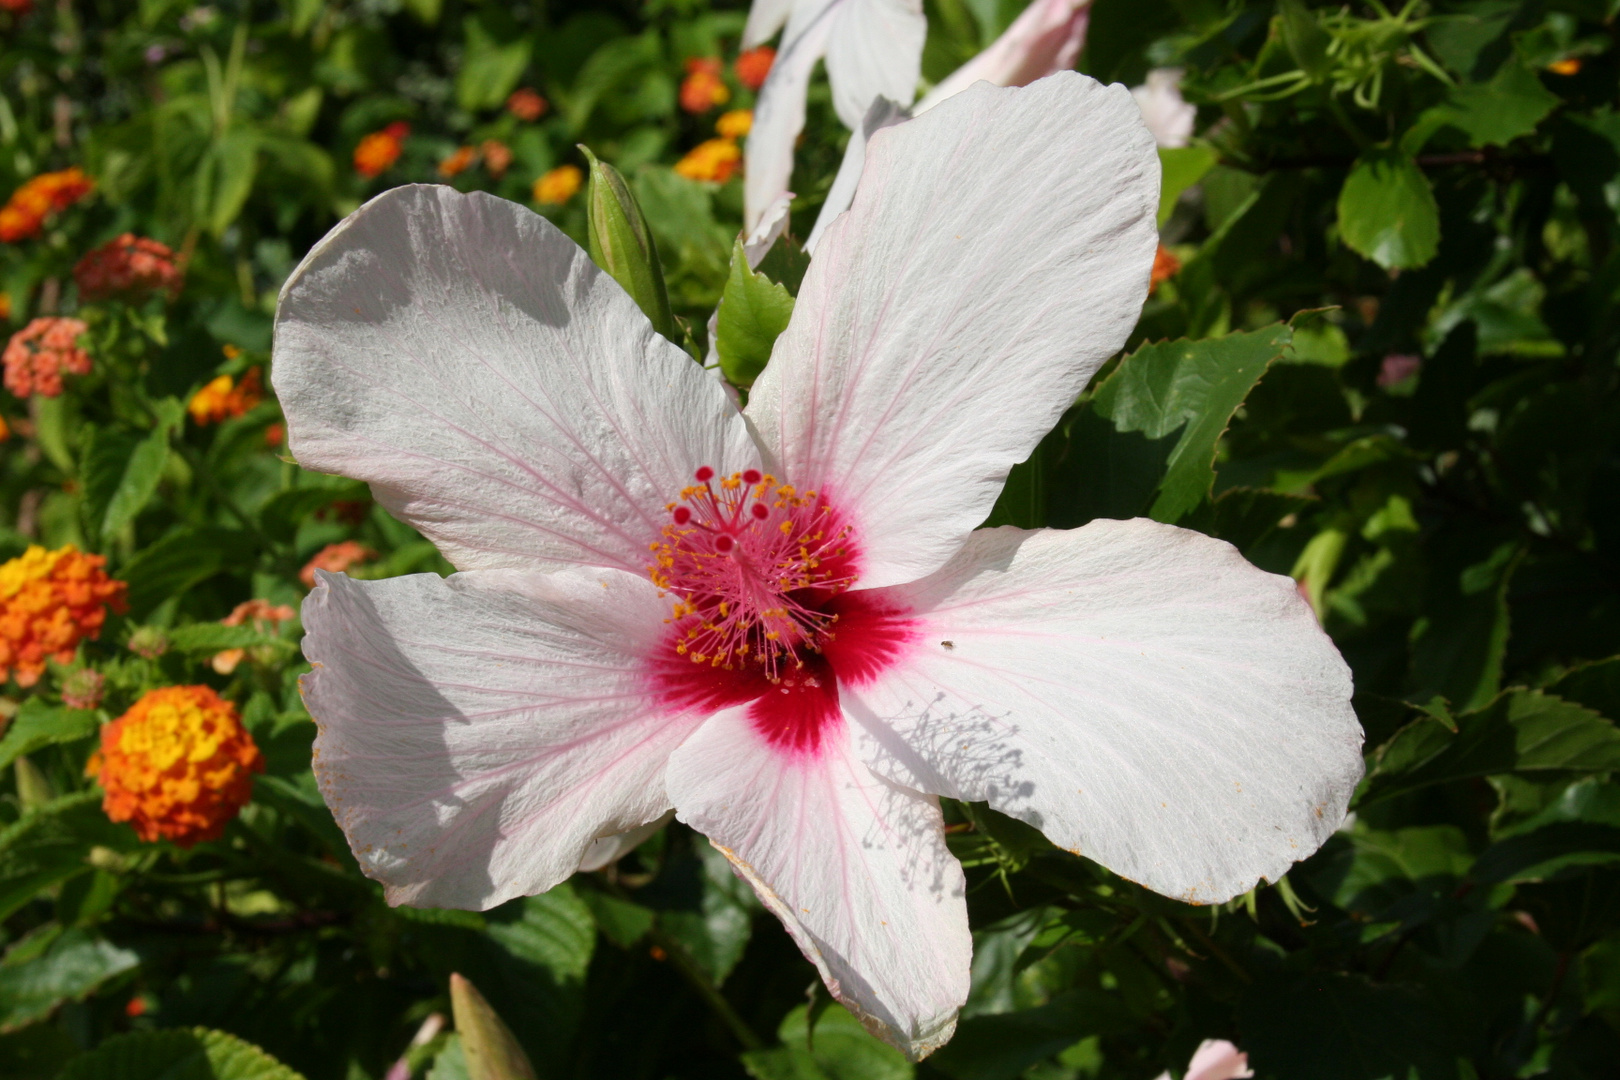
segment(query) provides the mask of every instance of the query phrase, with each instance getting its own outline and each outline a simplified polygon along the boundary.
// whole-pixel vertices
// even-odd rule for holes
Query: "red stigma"
[[[683,507],[677,507],[673,512],[672,516],[674,521],[678,525],[686,525],[691,519],[692,515],[690,509]]]
[[[762,475],[758,470],[750,469],[743,472],[741,477],[743,482],[750,485],[757,484],[761,481]]]
[[[751,513],[757,519],[762,520],[768,517],[770,512],[768,508],[762,503],[756,503],[752,506]]]
[[[714,549],[720,552],[730,552],[735,546],[732,538],[728,535],[723,534],[716,537],[714,541]]]
[[[715,473],[711,467],[704,466],[697,469],[694,475],[696,480],[700,483],[706,483],[714,477]]]

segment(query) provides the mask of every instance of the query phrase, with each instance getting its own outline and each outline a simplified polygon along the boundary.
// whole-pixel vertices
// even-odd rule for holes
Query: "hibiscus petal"
[[[864,722],[864,751],[874,768],[900,783],[964,800],[982,800],[1041,829],[1049,838],[1157,891],[1193,902],[1213,903],[1247,891],[1261,876],[1274,882],[1337,828],[1363,768],[1349,671],[1290,579],[1261,572],[1224,541],[1140,519],[1096,522],[1074,531],[977,531],[957,558],[929,579],[881,592],[880,599],[914,610],[914,645],[868,685],[844,689],[845,711]]]
[[[765,212],[789,187],[793,169],[795,143],[805,124],[807,92],[812,72],[825,51],[831,20],[824,17],[826,4],[821,4],[807,20],[796,10],[767,77],[757,97],[745,150],[744,193],[744,229],[750,233],[759,225]]]
[[[920,0],[837,0],[826,49],[826,64],[835,110],[846,128],[857,130],[872,104],[880,96],[908,106],[915,97],[927,25]]]
[[[813,752],[783,751],[763,738],[744,706],[717,713],[671,757],[666,782],[680,819],[708,836],[776,914],[835,996],[875,1034],[917,1059],[945,1042],[954,1030],[956,1013],[967,997],[971,952],[962,869],[945,846],[938,801],[886,782],[861,764],[841,720]]]
[[[383,506],[425,533],[459,569],[534,568],[586,563],[642,571],[647,546],[668,518],[663,507],[703,464],[724,471],[748,467],[755,457],[743,423],[721,388],[678,348],[658,335],[623,289],[548,221],[515,204],[480,193],[464,195],[442,185],[390,189],[347,218],[311,251],[284,287],[277,316],[274,379],[288,422],[292,451],[305,467],[368,480]]]
[[[540,893],[575,872],[592,841],[654,821],[670,808],[661,779],[668,756],[702,718],[658,709],[650,695],[644,660],[664,628],[665,605],[648,581],[616,571],[575,569],[552,574],[484,570],[443,578],[427,574],[370,582],[319,572],[320,584],[304,603],[305,653],[314,667],[301,683],[306,704],[319,725],[314,765],[324,795],[366,873],[384,883],[389,903],[482,909],[519,895]]]
[[[766,42],[783,26],[794,6],[794,0],[754,0],[747,17],[741,44],[742,49],[753,48]]]
[[[1159,168],[1155,146],[1128,91],[1062,72],[1018,90],[975,85],[924,115],[874,134],[852,209],[823,233],[790,321],[752,393],[747,414],[784,475],[800,487],[818,487],[854,520],[863,557],[863,588],[914,580],[941,567],[989,512],[1012,465],[1026,458],[1102,363],[1125,342],[1146,295],[1157,239]]]
[[[839,169],[823,203],[815,224],[804,246],[806,252],[812,254],[827,226],[848,208],[852,200],[864,166],[866,145],[872,134],[881,129],[905,121],[911,117],[907,110],[890,99],[880,96],[872,104],[861,124],[852,131]]]
[[[580,861],[579,870],[587,872],[598,870],[630,853],[674,819],[674,813],[672,809],[659,818],[631,830],[596,839],[589,846]]]

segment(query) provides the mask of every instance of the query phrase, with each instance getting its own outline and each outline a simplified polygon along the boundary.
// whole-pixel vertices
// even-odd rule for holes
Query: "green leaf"
[[[628,949],[639,943],[652,928],[657,919],[657,914],[649,908],[594,889],[583,890],[582,898],[590,909],[597,926],[608,940],[618,947]]]
[[[166,632],[171,647],[186,653],[211,655],[227,649],[246,648],[280,639],[268,637],[249,625],[237,626],[225,626],[219,623],[200,623],[172,629]]]
[[[1486,707],[1458,716],[1455,734],[1433,719],[1421,718],[1401,730],[1378,753],[1373,770],[1364,782],[1356,806],[1361,808],[1407,792],[1450,781],[1505,773],[1566,772],[1598,772],[1620,768],[1620,731],[1615,724],[1586,708],[1534,689],[1508,692]]]
[[[1501,840],[1482,853],[1469,873],[1471,879],[1481,884],[1514,883],[1543,880],[1568,867],[1620,863],[1620,829],[1610,825],[1576,821],[1555,823]]]
[[[532,39],[519,34],[511,18],[503,11],[486,9],[477,15],[467,17],[463,23],[465,37],[462,65],[456,79],[457,102],[462,108],[472,112],[499,107],[516,87],[528,65],[532,49]]]
[[[1467,135],[1471,146],[1505,145],[1517,138],[1533,133],[1538,125],[1561,100],[1544,87],[1535,73],[1518,60],[1510,59],[1501,65],[1489,82],[1460,85],[1449,91],[1446,101],[1418,119],[1415,125],[1424,125],[1427,118],[1457,128]]]
[[[1314,80],[1321,80],[1332,69],[1332,62],[1327,53],[1331,38],[1307,9],[1301,0],[1279,0],[1278,7],[1281,37],[1290,54],[1301,69]]]
[[[90,869],[86,861],[93,845],[128,851],[138,843],[131,828],[109,821],[101,809],[101,792],[92,790],[66,795],[29,809],[13,823],[0,830],[0,920],[5,919],[35,898],[40,892]]]
[[[749,267],[742,244],[739,239],[734,245],[730,271],[717,313],[716,345],[722,372],[733,385],[744,388],[751,386],[768,362],[776,338],[786,329],[796,300],[785,288]]]
[[[279,492],[267,500],[259,512],[260,528],[273,540],[288,542],[293,540],[300,526],[316,512],[336,502],[361,502],[369,499],[369,492],[364,484],[331,478],[324,478],[338,482],[298,487]],[[305,483],[312,479],[306,476]]]
[[[587,195],[588,246],[592,260],[615,279],[635,301],[659,333],[672,341],[676,341],[673,319],[657,246],[646,218],[623,176],[613,167],[599,160],[588,148],[579,148],[589,161],[590,179]]]
[[[866,1032],[852,1015],[839,1006],[828,1007],[811,1021],[809,1008],[801,1005],[786,1015],[777,1032],[784,1046],[742,1054],[742,1060],[751,1075],[762,1080],[910,1080],[916,1071],[900,1052]]]
[[[1565,700],[1575,702],[1600,713],[1612,721],[1620,717],[1620,656],[1611,658],[1574,668],[1547,688],[1548,692]]]
[[[1257,1075],[1281,1077],[1308,1077],[1314,1080],[1457,1080],[1454,1039],[1444,1020],[1425,996],[1400,986],[1374,984],[1361,976],[1336,974],[1284,975],[1259,981],[1243,997],[1238,1008],[1238,1022],[1243,1033],[1243,1046]]]
[[[189,1030],[140,1032],[110,1037],[93,1051],[73,1059],[57,1080],[303,1080],[302,1076],[279,1062],[259,1048],[232,1035],[199,1027]]]
[[[59,932],[53,926],[13,945],[0,965],[0,1033],[6,1033],[44,1018],[65,1001],[84,999],[106,980],[137,967],[139,956],[77,928]]]
[[[1157,217],[1158,224],[1162,227],[1172,214],[1182,194],[1205,176],[1218,160],[1218,154],[1211,148],[1203,146],[1173,148],[1159,148],[1158,153],[1161,165],[1161,195]]]
[[[1427,702],[1437,696],[1448,699],[1459,712],[1480,707],[1490,701],[1500,688],[1511,613],[1507,595],[1514,574],[1525,555],[1515,540],[1494,545],[1497,536],[1481,530],[1461,537],[1443,533],[1430,539],[1431,568],[1425,598],[1425,614],[1412,635],[1410,701]]]
[[[61,1024],[35,1024],[22,1029],[16,1033],[0,1037],[0,1075],[10,1080],[55,1080],[61,1070],[81,1050]]]
[[[559,982],[578,982],[583,980],[592,955],[596,939],[596,926],[590,909],[568,883],[562,883],[543,894],[526,898],[521,903],[521,917],[511,922],[490,921],[487,933],[516,958],[548,968]]]
[[[1153,441],[1181,432],[1170,451],[1149,514],[1156,520],[1173,523],[1200,503],[1212,491],[1216,446],[1235,412],[1269,365],[1290,345],[1291,331],[1286,324],[1275,324],[1260,330],[1201,341],[1182,340],[1145,345],[1123,361],[1098,389],[1094,398],[1095,411],[1123,434],[1138,433]]]
[[[709,844],[699,844],[697,853],[703,864],[702,895],[699,910],[667,910],[659,915],[659,925],[668,935],[683,946],[692,960],[717,986],[722,984],[741,958],[751,936],[753,914],[760,909],[752,889],[734,874],[724,856]]]
[[[184,526],[173,531],[138,553],[120,569],[119,577],[129,582],[128,599],[131,615],[137,621],[145,618],[158,604],[225,570],[238,568],[257,557],[257,547],[245,532],[212,526]]]
[[[452,1033],[447,1039],[443,1048],[436,1056],[425,1080],[472,1080],[468,1071],[466,1060],[459,1034]]]
[[[929,1059],[930,1066],[954,1080],[1015,1080],[1031,1066],[1065,1049],[1089,1034],[1114,1034],[1129,1030],[1135,1025],[1120,995],[1093,989],[1072,989],[1056,995],[1044,1006],[1012,1012],[970,1017],[960,1022],[954,1039]]]
[[[170,436],[184,418],[184,408],[176,399],[167,398],[158,404],[158,423],[150,433],[138,440],[127,434],[111,431],[96,432],[87,455],[84,472],[88,514],[98,536],[109,537],[117,534],[134,519],[155,494],[168,460]]]
[[[1340,237],[1350,248],[1387,269],[1419,268],[1432,260],[1438,250],[1440,231],[1439,209],[1429,182],[1411,156],[1395,151],[1380,150],[1365,152],[1357,159],[1340,193],[1337,212]]]
[[[45,746],[76,741],[95,733],[98,728],[98,718],[95,712],[48,705],[37,698],[30,698],[24,702],[0,741],[0,769],[7,767],[19,756],[33,753]]]
[[[233,128],[225,133],[213,146],[212,153],[215,164],[212,200],[207,215],[207,226],[215,237],[221,237],[240,214],[252,190],[259,164],[259,139],[255,132],[245,128]]]

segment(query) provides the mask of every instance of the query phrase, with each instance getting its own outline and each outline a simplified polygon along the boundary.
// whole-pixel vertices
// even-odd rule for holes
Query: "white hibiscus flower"
[[[595,842],[675,814],[711,839],[784,924],[835,995],[873,1031],[917,1058],[948,1039],[968,990],[971,945],[961,869],[945,845],[938,796],[984,801],[1147,887],[1192,901],[1217,902],[1284,873],[1335,829],[1362,768],[1348,670],[1289,580],[1256,570],[1224,542],[1149,521],[1098,521],[1073,531],[978,530],[1006,479],[1130,332],[1149,286],[1159,174],[1154,145],[1127,90],[1064,73],[1017,90],[977,86],[873,140],[855,206],[828,229],[769,365],[740,414],[719,384],[654,330],[622,289],[547,221],[510,202],[426,185],[393,189],[359,209],[316,246],[287,283],[278,315],[274,370],[294,452],[306,467],[366,479],[387,509],[434,540],[460,573],[363,582],[324,572],[303,608],[319,783],[361,864],[395,903],[482,908],[551,887],[602,852]]]

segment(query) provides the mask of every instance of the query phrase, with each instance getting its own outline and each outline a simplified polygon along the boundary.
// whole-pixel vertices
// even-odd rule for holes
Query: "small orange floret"
[[[194,421],[200,425],[210,424],[241,416],[259,404],[263,398],[262,382],[259,369],[255,367],[248,370],[239,382],[234,382],[229,375],[220,375],[208,383],[193,396],[187,408]]]
[[[91,369],[91,359],[88,353],[78,346],[78,337],[87,331],[87,324],[78,319],[47,317],[34,319],[22,330],[12,335],[3,353],[4,385],[16,396],[24,398],[36,393],[45,397],[57,397],[63,392],[63,374],[86,375]]]
[[[495,139],[488,139],[481,144],[479,150],[482,157],[485,170],[495,179],[501,178],[513,160],[513,151],[505,144]]]
[[[14,191],[0,213],[0,242],[13,242],[38,236],[48,215],[64,210],[78,201],[93,189],[93,183],[78,166],[69,169],[35,176]]]
[[[776,52],[771,46],[760,46],[741,53],[734,64],[734,71],[739,81],[750,90],[757,91],[764,83],[774,63]]]
[[[402,154],[404,139],[409,135],[410,126],[403,122],[396,122],[379,131],[371,133],[363,137],[354,152],[353,159],[354,168],[362,176],[368,178],[375,177],[390,168]]]
[[[10,429],[3,417],[0,417],[0,444],[8,441],[11,435]]]
[[[532,194],[536,202],[545,205],[563,205],[578,192],[584,181],[583,172],[575,165],[563,165],[549,171],[534,182]]]
[[[64,663],[71,661],[80,640],[97,638],[110,608],[117,613],[125,610],[126,583],[109,578],[102,569],[105,557],[81,554],[73,544],[51,552],[38,545],[29,547],[24,554],[0,566],[0,681],[13,676],[20,687],[32,686],[44,671],[47,658]]]
[[[691,114],[699,114],[729,102],[730,93],[721,76],[722,66],[719,58],[693,58],[686,61],[687,74],[680,87],[679,100],[682,108]]]
[[[1578,74],[1582,68],[1582,60],[1578,57],[1567,57],[1554,62],[1548,65],[1547,70],[1551,73],[1566,77]]]
[[[236,708],[207,686],[171,686],[149,691],[124,714],[102,729],[100,750],[86,770],[96,776],[105,791],[103,807],[111,821],[130,822],[141,839],[150,843],[164,837],[184,847],[221,837],[225,826],[251,798],[252,773],[264,771],[263,756],[241,723]]]
[[[470,146],[461,146],[438,165],[437,171],[442,177],[452,178],[463,172],[475,162],[478,153]]]
[[[0,320],[9,320],[12,313],[12,304],[10,296],[7,292],[0,291]]]
[[[1164,281],[1174,277],[1181,268],[1181,262],[1167,248],[1160,244],[1156,251],[1150,279],[1150,295]]]
[[[675,172],[689,179],[724,183],[736,172],[741,162],[741,152],[735,140],[723,138],[706,140],[686,154],[674,167]]]
[[[88,253],[74,267],[73,274],[83,301],[97,301],[116,298],[138,301],[152,295],[165,295],[172,299],[180,293],[184,275],[177,264],[174,250],[157,241],[126,233]]]
[[[313,557],[300,573],[300,579],[307,588],[315,588],[315,570],[323,570],[336,573],[345,571],[355,564],[374,558],[375,553],[357,542],[351,540],[327,545]]]
[[[532,122],[539,119],[547,110],[548,102],[534,89],[525,87],[515,91],[507,98],[506,107],[509,113],[518,119],[527,122]]]

